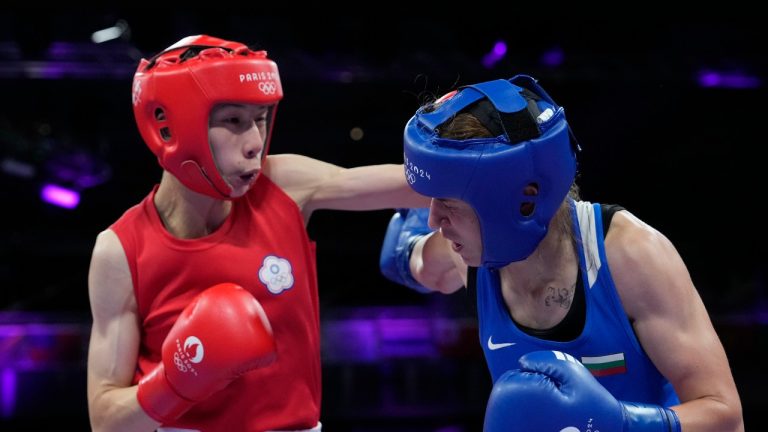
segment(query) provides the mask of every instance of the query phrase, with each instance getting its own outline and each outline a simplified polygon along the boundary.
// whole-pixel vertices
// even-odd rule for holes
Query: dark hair
[[[489,138],[493,137],[492,133],[473,115],[468,113],[460,113],[445,124],[440,126],[438,130],[438,135],[443,138],[462,140],[474,138]]]

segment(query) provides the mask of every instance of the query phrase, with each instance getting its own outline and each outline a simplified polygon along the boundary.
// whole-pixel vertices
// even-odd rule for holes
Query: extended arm
[[[670,380],[682,403],[675,408],[685,432],[744,431],[740,401],[724,349],[712,325],[705,307],[694,286],[684,263],[675,248],[667,238],[627,212],[619,212],[614,218],[606,242],[607,255],[620,296],[642,346],[661,373]]]
[[[263,172],[295,200],[307,221],[313,211],[319,209],[354,210],[367,210],[408,207],[425,207],[429,205],[429,199],[414,192],[407,184],[404,174],[403,166],[391,164],[365,166],[353,168],[344,168],[304,156],[289,154],[269,156]]]

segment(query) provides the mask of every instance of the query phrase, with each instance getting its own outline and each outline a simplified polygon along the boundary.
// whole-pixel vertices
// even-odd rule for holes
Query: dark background
[[[682,254],[727,350],[742,398],[748,429],[759,430],[758,408],[766,405],[766,376],[759,365],[765,357],[768,325],[763,204],[766,82],[765,24],[747,9],[702,17],[576,16],[564,11],[541,16],[541,11],[393,15],[331,14],[326,10],[305,10],[313,19],[249,10],[240,13],[114,10],[104,11],[5,11],[0,13],[0,140],[4,167],[9,160],[34,169],[31,175],[21,176],[4,168],[0,173],[2,203],[0,241],[0,372],[14,370],[15,403],[0,418],[10,429],[31,429],[42,422],[64,422],[82,430],[87,428],[84,367],[90,313],[87,294],[87,268],[96,235],[147,194],[162,172],[136,131],[130,101],[131,78],[139,58],[152,55],[186,35],[204,33],[263,46],[279,66],[286,96],[279,109],[271,153],[300,153],[343,166],[402,162],[402,127],[422,101],[461,85],[523,73],[532,74],[565,109],[582,147],[580,183],[585,200],[620,204],[667,235]],[[318,211],[308,227],[317,242],[324,343],[324,422],[328,430],[479,431],[490,382],[462,298],[419,295],[382,279],[378,270],[378,251],[391,211],[356,213]],[[433,329],[420,340],[394,335],[395,347],[413,342],[427,351],[383,352],[363,362],[343,341],[345,323],[362,321],[386,328],[391,318],[399,325]],[[41,202],[38,190],[44,182],[74,183],[65,173],[73,170],[96,181],[81,190],[81,204],[72,211]],[[122,19],[131,29],[122,39],[96,45],[89,41],[92,32],[115,24]],[[483,57],[499,39],[507,42],[507,55],[490,68],[482,66]],[[29,365],[23,359],[25,335],[43,361]],[[701,85],[705,74],[720,74],[722,86]],[[364,129],[363,140],[352,141],[349,132],[354,126]],[[433,336],[448,328],[449,342],[435,344]],[[562,61],[546,65],[547,54],[562,54]],[[34,339],[44,326],[54,339]]]

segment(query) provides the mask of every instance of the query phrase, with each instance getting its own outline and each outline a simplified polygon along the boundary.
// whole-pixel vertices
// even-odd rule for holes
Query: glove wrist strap
[[[137,397],[139,403],[142,409],[152,418],[162,424],[175,420],[192,407],[194,401],[186,399],[177,394],[168,381],[165,375],[164,365],[160,364],[141,379],[138,386]]]
[[[624,430],[628,432],[681,432],[681,427],[677,415],[673,410],[656,405],[625,402],[623,402],[624,414]]]

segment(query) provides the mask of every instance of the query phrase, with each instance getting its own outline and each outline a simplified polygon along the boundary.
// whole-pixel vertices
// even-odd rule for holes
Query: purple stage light
[[[0,372],[0,415],[4,418],[10,418],[13,414],[15,409],[16,393],[16,372],[11,368],[3,368]]]
[[[45,184],[41,190],[41,199],[46,202],[63,208],[72,209],[76,208],[80,200],[80,196],[78,192],[59,186],[51,184]]]
[[[359,307],[337,312],[335,318],[324,318],[322,327],[323,353],[324,362],[333,363],[372,363],[383,362],[391,359],[414,358],[430,359],[445,355],[452,356],[475,355],[477,326],[473,322],[448,318],[425,308],[381,306],[382,307]]]
[[[46,162],[46,170],[49,174],[48,179],[54,183],[73,185],[76,189],[81,190],[93,187],[106,182],[111,178],[111,167],[104,161],[100,158],[84,150],[77,150],[69,153],[56,155]]]
[[[507,46],[505,42],[503,41],[497,41],[494,46],[493,51],[494,55],[499,56],[497,57],[502,57],[506,54],[507,50]]]
[[[503,41],[499,39],[494,45],[491,51],[484,56],[482,60],[483,67],[490,69],[507,54],[507,44]]]
[[[726,72],[708,69],[698,71],[697,81],[699,86],[707,88],[719,88],[750,89],[757,88],[762,85],[761,81],[758,77],[745,73],[736,71]]]
[[[565,54],[561,47],[553,47],[542,54],[540,58],[541,63],[546,66],[554,67],[562,65],[564,61]]]
[[[0,419],[12,418],[24,410],[28,403],[24,397],[29,394],[29,387],[30,383],[27,379],[42,372],[84,370],[86,358],[86,344],[89,333],[89,325],[81,322],[45,322],[56,317],[51,315],[9,311],[0,311]],[[41,388],[40,392],[46,391]]]

